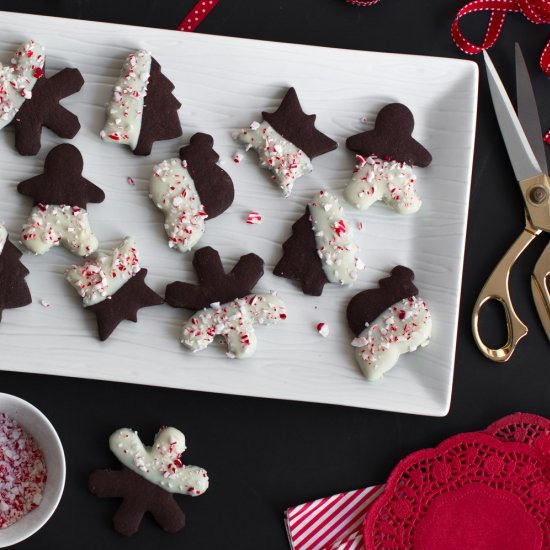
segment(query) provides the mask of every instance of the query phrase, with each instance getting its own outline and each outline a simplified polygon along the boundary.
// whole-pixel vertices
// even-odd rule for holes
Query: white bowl
[[[47,472],[47,480],[44,490],[42,501],[38,507],[21,518],[14,524],[4,529],[0,529],[0,549],[17,543],[29,537],[41,528],[48,520],[58,506],[64,487],[66,470],[64,453],[59,437],[49,420],[35,407],[26,401],[12,395],[0,393],[0,413],[4,413],[18,422],[24,430],[32,436],[43,453],[46,462]]]

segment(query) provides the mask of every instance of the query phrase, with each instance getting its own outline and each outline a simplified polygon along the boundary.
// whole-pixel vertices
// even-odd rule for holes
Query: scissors
[[[481,291],[474,306],[472,317],[472,328],[475,342],[485,357],[498,362],[505,362],[511,357],[518,343],[527,334],[528,329],[518,316],[511,300],[509,289],[509,276],[514,263],[532,241],[543,232],[550,233],[550,183],[539,116],[527,68],[518,43],[515,52],[518,113],[516,113],[497,72],[488,54],[484,51],[484,56],[490,90],[497,118],[510,160],[524,200],[525,214],[525,228],[494,269]],[[495,300],[503,304],[507,326],[507,341],[501,348],[493,349],[484,344],[479,334],[479,316],[481,308],[490,300]],[[550,294],[545,280],[550,273],[550,242],[538,260],[531,276],[532,293],[539,317],[547,335],[550,340]]]

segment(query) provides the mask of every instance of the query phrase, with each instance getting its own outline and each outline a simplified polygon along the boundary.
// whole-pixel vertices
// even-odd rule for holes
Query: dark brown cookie
[[[394,103],[385,106],[377,115],[374,129],[349,137],[345,143],[350,150],[365,156],[375,155],[381,158],[423,167],[428,166],[431,162],[432,156],[422,145],[412,138],[412,132],[414,128],[414,118],[412,113],[404,104]]]
[[[317,296],[321,295],[325,284],[329,282],[323,269],[321,260],[318,255],[316,243],[310,219],[309,207],[307,205],[304,215],[292,225],[292,236],[283,244],[284,255],[274,268],[274,275],[300,281],[304,293],[310,295]]]
[[[129,320],[133,322],[137,322],[137,313],[139,309],[146,307],[160,305],[163,303],[163,299],[146,285],[145,280],[147,273],[147,269],[142,268],[115,293],[109,298],[89,307],[85,308],[95,313],[97,319],[98,329],[100,340],[105,341],[123,320]]]
[[[123,498],[122,502],[113,518],[114,529],[122,535],[130,536],[136,533],[146,512],[150,512],[157,523],[167,532],[174,533],[182,529],[185,525],[185,515],[176,502],[173,494],[150,482],[130,469],[124,467],[120,470],[99,470],[92,472],[89,478],[89,490],[95,495],[101,498]]]
[[[132,152],[136,155],[150,155],[154,141],[167,140],[182,136],[182,130],[178,114],[181,104],[172,93],[175,87],[171,81],[162,73],[160,64],[153,58],[151,64],[150,74],[143,112],[139,137],[136,147]]]
[[[86,179],[82,177],[83,159],[79,151],[75,146],[68,144],[62,144],[53,148],[46,157],[43,174],[34,177],[19,183],[17,189],[19,193],[34,198],[34,204],[76,206],[86,209],[88,202],[99,203],[104,200],[105,194],[101,189]]]
[[[199,280],[199,285],[181,282],[173,282],[166,287],[166,302],[173,307],[185,308],[195,310],[206,308],[216,302],[225,303],[249,294],[254,286],[263,275],[263,260],[257,255],[252,253],[241,257],[230,273],[225,273],[220,257],[217,251],[210,247],[204,247],[194,253],[193,264]]]
[[[0,322],[2,319],[2,313],[4,309],[10,309],[22,307],[30,304],[32,300],[25,278],[29,274],[28,270],[20,261],[22,254],[7,238],[0,255]]]
[[[227,210],[234,200],[234,187],[230,175],[216,164],[220,157],[213,148],[213,137],[204,133],[196,133],[191,137],[189,145],[181,148],[179,154],[182,161],[186,161],[188,170],[192,178],[201,201],[208,216],[207,220],[214,218]]]
[[[418,290],[413,283],[414,273],[411,269],[403,266],[397,266],[392,269],[390,277],[384,278],[379,281],[379,288],[366,290],[359,293],[352,298],[347,307],[347,320],[350,328],[357,337],[365,328],[366,323],[371,323],[382,313],[396,303],[407,298],[418,295]]]
[[[72,139],[80,129],[78,117],[59,104],[62,99],[79,91],[84,84],[84,80],[79,70],[66,68],[49,79],[44,75],[39,78],[32,90],[32,97],[25,101],[12,122],[15,130],[15,145],[18,152],[22,155],[35,155],[39,152],[41,145],[41,133],[43,125],[48,128],[62,138]]]
[[[295,89],[291,87],[286,94],[277,110],[273,113],[262,112],[263,119],[267,122],[282,136],[304,152],[311,159],[333,150],[337,148],[337,143],[326,135],[316,129],[315,124],[316,115],[306,115],[302,109]]]

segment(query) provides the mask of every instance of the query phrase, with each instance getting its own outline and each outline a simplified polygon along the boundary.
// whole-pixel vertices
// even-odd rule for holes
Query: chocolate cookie
[[[147,270],[140,267],[139,262],[139,257],[135,242],[128,237],[111,254],[99,253],[97,259],[88,262],[82,266],[73,265],[66,273],[66,278],[83,299],[83,306],[96,315],[100,340],[105,341],[123,320],[137,321],[137,313],[140,308],[163,304],[163,300],[146,285],[145,280]]]
[[[418,211],[422,204],[416,192],[416,177],[412,165],[424,167],[430,164],[432,158],[429,152],[411,136],[414,126],[414,120],[411,111],[402,104],[395,103],[386,106],[379,112],[374,129],[348,138],[347,143],[348,148],[357,153],[357,164],[350,182],[344,192],[345,199],[358,209],[367,209],[375,202],[382,201],[400,214],[410,214]]]
[[[173,306],[199,310],[185,323],[182,334],[182,342],[186,348],[194,352],[205,349],[214,339],[217,334],[225,338],[228,346],[227,355],[231,358],[243,358],[251,356],[256,348],[256,336],[253,324],[274,324],[286,318],[285,304],[275,293],[263,294],[251,294],[251,289],[263,274],[263,260],[254,254],[243,255],[230,273],[225,272],[217,251],[209,247],[205,247],[196,252],[193,261],[199,280],[198,285],[181,282],[175,282],[168,285],[166,291],[166,302]]]
[[[91,182],[82,177],[83,159],[78,149],[71,144],[62,144],[52,149],[47,155],[43,173],[20,183],[17,188],[19,193],[33,198],[34,204],[26,224],[22,226],[21,241],[34,254],[43,254],[49,251],[52,247],[62,245],[70,251],[79,256],[88,256],[97,250],[98,241],[91,228],[88,220],[87,203],[101,203],[105,197],[104,192]]]
[[[221,214],[232,204],[234,197],[234,187],[230,177],[217,163],[219,156],[213,149],[213,139],[209,134],[197,133],[190,139],[190,144],[180,149],[180,158],[167,159],[154,166],[150,182],[150,198],[165,215],[164,227],[169,237],[169,246],[183,252],[190,250],[201,238],[205,230],[205,222]]]
[[[315,126],[316,115],[307,115],[303,112],[295,88],[289,88],[279,108],[273,113],[262,112],[263,123],[252,122],[249,127],[236,133],[235,138],[249,148],[253,148],[259,156],[260,165],[272,171],[272,177],[279,185],[285,197],[290,195],[296,179],[312,171],[312,159],[337,148],[337,143],[321,132]]]
[[[418,295],[418,290],[413,282],[414,278],[414,274],[412,270],[403,266],[397,266],[392,269],[390,276],[379,280],[379,288],[366,290],[354,296],[349,303],[347,309],[347,318],[348,324],[354,334],[359,335],[364,329],[367,324],[371,324],[378,316],[395,303],[406,298]]]
[[[3,114],[0,118],[0,129],[10,123],[14,126],[16,150],[22,155],[34,155],[39,152],[41,145],[41,130],[45,126],[61,137],[71,139],[78,133],[80,126],[78,118],[59,103],[62,99],[79,91],[85,82],[81,74],[77,69],[64,69],[50,78],[46,78],[44,71],[45,56],[43,47],[32,40],[21,46],[15,55],[12,66],[0,66],[0,110]]]
[[[120,143],[129,145],[135,155],[150,155],[154,141],[177,138],[182,135],[178,112],[181,105],[172,93],[175,87],[161,71],[161,67],[148,51],[139,50],[126,58],[119,78],[114,88],[112,98],[107,107],[107,118],[105,126],[99,136],[108,143]]]
[[[432,157],[428,150],[412,137],[412,132],[414,128],[414,118],[412,113],[404,104],[392,103],[381,109],[377,116],[374,129],[349,137],[346,142],[347,148],[363,156],[375,155],[380,158],[422,167],[426,167],[431,163]]]
[[[252,289],[264,273],[263,266],[264,262],[260,257],[252,253],[241,257],[231,272],[225,273],[218,251],[210,247],[205,247],[196,251],[193,258],[193,266],[197,274],[199,285],[177,281],[168,285],[166,289],[166,302],[173,307],[197,310],[208,307],[215,302],[225,303],[250,293]]]
[[[313,199],[306,207],[305,213],[292,227],[292,235],[283,245],[284,255],[274,268],[275,275],[300,281],[304,294],[320,296],[326,283],[351,284],[357,279],[359,270],[364,269],[364,265],[357,255],[358,248],[353,239],[353,230],[351,224],[344,216],[343,209],[335,197],[323,189],[315,195]]]
[[[199,496],[207,490],[209,483],[207,472],[200,467],[182,465],[181,456],[185,449],[185,435],[180,431],[171,427],[162,427],[155,437],[152,447],[145,447],[135,431],[125,428],[116,431],[110,436],[109,447],[124,467],[120,470],[99,470],[92,472],[89,478],[89,488],[92,493],[101,498],[119,498],[123,500],[113,518],[114,529],[124,535],[129,536],[137,532],[145,512],[150,512],[161,528],[170,533],[176,533],[185,526],[185,515],[174,499],[174,494],[184,494],[192,496]]]
[[[29,274],[28,270],[20,261],[22,254],[8,239],[8,234],[4,226],[0,223],[0,322],[2,319],[2,313],[4,309],[10,309],[22,307],[30,304],[32,301],[31,295],[27,284],[24,278]]]
[[[428,344],[431,336],[432,324],[431,315],[425,302],[417,297],[418,291],[413,283],[414,273],[406,267],[397,266],[391,270],[390,277],[379,280],[379,288],[366,290],[353,297],[348,306],[347,313],[348,324],[357,337],[351,343],[356,349],[355,354],[357,362],[366,378],[371,381],[380,379],[384,373],[394,367],[401,355],[415,350]]]

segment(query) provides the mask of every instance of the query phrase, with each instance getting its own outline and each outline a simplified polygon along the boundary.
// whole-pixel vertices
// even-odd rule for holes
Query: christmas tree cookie
[[[358,255],[358,247],[353,238],[353,229],[350,222],[345,218],[343,210],[336,197],[322,189],[306,207],[304,215],[292,226],[292,235],[283,245],[284,254],[274,269],[274,275],[300,281],[304,294],[320,296],[326,283],[351,284],[357,280],[358,272],[365,267]]]
[[[0,222],[0,322],[2,318],[3,309],[12,309],[22,307],[30,304],[32,300],[25,278],[30,273],[27,269],[20,261],[22,254],[9,240],[6,228]]]
[[[31,40],[19,46],[10,65],[0,65],[0,129],[10,124],[14,126],[16,150],[22,155],[36,155],[41,148],[41,130],[45,126],[61,137],[71,139],[78,133],[80,126],[78,118],[59,104],[60,100],[79,91],[84,83],[81,73],[76,69],[65,68],[49,79],[44,74],[45,55],[43,46]]]
[[[213,149],[213,139],[209,134],[197,133],[190,139],[190,144],[180,149],[180,158],[168,159],[154,166],[150,182],[150,197],[153,202],[165,215],[164,227],[168,236],[168,245],[182,252],[188,251],[199,241],[205,230],[205,222],[221,214],[232,204],[234,197],[234,187],[230,177],[217,163],[219,156]]]
[[[162,299],[146,285],[145,280],[147,269],[141,268],[136,244],[133,239],[127,237],[121,244],[110,253],[99,253],[95,260],[91,260],[82,265],[73,265],[66,273],[67,280],[75,289],[83,300],[84,307],[96,315],[100,340],[105,341],[123,320],[137,321],[137,313],[140,308],[163,304]]]
[[[427,345],[431,336],[432,318],[425,301],[418,297],[418,290],[413,283],[414,275],[413,271],[403,266],[397,266],[392,269],[390,276],[379,281],[379,288],[366,290],[354,296],[347,306],[347,318],[349,327],[357,337],[351,342],[355,349],[356,359],[365,377],[369,380],[378,380],[389,370],[394,367],[401,355]]]
[[[121,498],[122,502],[113,518],[114,529],[121,534],[129,536],[137,532],[145,513],[149,512],[162,529],[171,533],[179,532],[185,525],[185,516],[174,497],[177,493],[194,497],[202,495],[209,488],[209,480],[206,470],[197,466],[184,465],[180,459],[186,448],[185,435],[174,427],[161,427],[151,447],[144,446],[136,432],[127,428],[118,429],[110,436],[109,443],[110,450],[122,464],[122,470],[96,470],[89,476],[89,488],[92,493],[101,498]]]
[[[226,340],[228,348],[227,357],[242,359],[254,354],[258,342],[253,325],[258,324],[262,325],[275,324],[286,318],[286,310],[284,302],[274,293],[256,294],[251,293],[253,287],[263,274],[263,260],[254,254],[243,255],[229,274],[225,272],[218,252],[210,247],[204,247],[195,252],[193,262],[199,281],[198,285],[176,281],[166,287],[166,302],[174,307],[199,310],[185,323],[182,334],[182,343],[188,349],[195,352],[205,349],[219,335]]]
[[[21,239],[24,246],[33,253],[41,255],[47,252],[53,247],[62,245],[76,255],[85,257],[95,252],[98,246],[98,241],[89,224],[87,208],[88,202],[99,203],[105,199],[104,192],[91,182],[82,177],[83,163],[82,156],[77,148],[69,144],[63,144],[51,149],[46,158],[43,174],[21,182],[17,188],[19,193],[34,198],[34,204],[27,222],[22,228]]]
[[[315,128],[316,115],[306,115],[302,109],[295,89],[291,87],[287,92],[277,111],[273,113],[262,112],[263,119],[261,123],[255,121],[250,124],[249,128],[243,129],[235,133],[235,138],[246,146],[247,150],[252,147],[258,155],[260,166],[269,169],[272,173],[272,179],[278,183],[285,197],[290,195],[296,180],[302,176],[312,171],[312,159],[337,148],[337,143]]]
[[[100,136],[105,142],[125,144],[129,146],[135,155],[150,155],[154,141],[166,140],[179,137],[182,133],[178,112],[181,105],[172,93],[175,87],[164,75],[158,62],[152,57],[151,53],[144,50],[139,50],[127,56],[118,80],[114,87],[111,101],[107,104],[107,119]]]
[[[402,104],[394,103],[386,106],[378,113],[374,129],[350,137],[347,141],[347,147],[357,153],[356,157],[358,162],[351,180],[344,192],[346,200],[352,205],[361,210],[369,208],[374,202],[382,201],[399,213],[405,214],[417,212],[421,205],[415,186],[416,178],[412,166],[427,167],[431,162],[432,158],[429,152],[411,136],[414,126],[414,119],[410,110]]]

